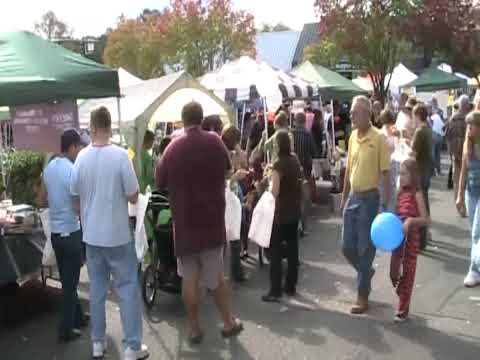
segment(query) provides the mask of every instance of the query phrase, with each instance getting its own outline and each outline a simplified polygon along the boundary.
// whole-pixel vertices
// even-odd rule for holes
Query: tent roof
[[[66,99],[111,97],[119,95],[118,75],[116,71],[97,63],[46,40],[29,32],[21,31],[0,33],[0,106],[5,105],[34,104]]]
[[[385,81],[386,85],[390,80],[390,87],[399,88],[417,79],[417,75],[411,71],[404,65],[400,62],[393,70],[392,74],[387,74]]]
[[[334,99],[345,100],[350,99],[355,96],[365,94],[366,91],[357,86],[350,80],[333,71],[319,65],[315,65],[308,61],[291,71],[292,73],[305,80],[315,83],[319,88],[320,95],[326,100]]]
[[[217,96],[228,101],[249,101],[254,100],[260,96],[267,98],[268,107],[274,111],[285,99],[292,99],[307,98],[316,96],[314,86],[306,81],[294,77],[264,62],[257,61],[247,56],[244,56],[224,64],[218,71],[206,74],[201,80],[202,85],[215,92]]]
[[[406,87],[415,87],[417,92],[431,92],[443,90],[462,88],[467,86],[467,81],[453,74],[443,71],[439,69],[435,66],[431,66],[431,67],[427,69],[415,80],[403,86]]]
[[[141,79],[128,72],[128,71],[121,67],[118,70],[119,83],[121,88],[129,86],[136,85],[144,81],[144,80]]]
[[[223,115],[224,120],[231,120],[230,108],[226,104],[204,88],[194,79],[189,75],[183,72],[180,72],[158,78],[147,80],[135,85],[122,87],[121,92],[120,107],[122,127],[129,125],[132,126],[137,118],[141,117],[152,104],[157,105],[148,119],[148,123],[155,116],[155,121],[171,122],[180,121],[179,115],[183,105],[192,100],[199,101],[205,108],[205,115],[210,115],[214,113],[219,115]],[[117,98],[108,98],[106,99],[91,99],[86,101],[79,105],[79,119],[81,127],[88,127],[90,122],[90,114],[92,110],[99,106],[103,106],[107,107],[112,117],[112,126],[117,129],[119,119]],[[172,112],[171,107],[167,107],[168,102],[175,101],[179,106],[176,112]],[[217,107],[211,105],[212,102],[219,103]],[[182,89],[190,89],[190,92],[180,91]],[[158,99],[164,97],[163,102],[158,102]],[[169,99],[174,95],[175,100]],[[207,103],[207,98],[211,101]]]

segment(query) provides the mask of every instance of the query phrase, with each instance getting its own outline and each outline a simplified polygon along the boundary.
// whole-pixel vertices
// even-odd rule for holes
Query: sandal
[[[243,324],[237,319],[233,319],[234,325],[230,330],[222,330],[222,332],[221,333],[224,338],[231,338],[231,337],[239,335],[244,329]]]

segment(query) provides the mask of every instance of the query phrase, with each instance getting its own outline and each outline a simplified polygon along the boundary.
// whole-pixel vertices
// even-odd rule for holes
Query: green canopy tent
[[[324,100],[331,100],[335,99],[342,100],[349,100],[358,95],[365,95],[367,92],[359,87],[350,80],[333,71],[330,70],[322,66],[313,64],[308,61],[302,64],[293,70],[292,73],[302,79],[308,81],[315,83],[319,87],[319,92]]]
[[[7,32],[0,34],[0,106],[6,106],[47,103],[59,100],[110,97],[120,97],[118,72],[46,40],[29,32]]]
[[[439,69],[435,66],[431,66],[431,67],[427,69],[415,80],[403,86],[405,88],[415,88],[417,92],[433,92],[443,90],[456,89],[465,87],[469,86],[467,80],[450,73],[443,71]]]

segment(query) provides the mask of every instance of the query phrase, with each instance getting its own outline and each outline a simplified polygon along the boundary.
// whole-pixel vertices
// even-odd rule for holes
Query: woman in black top
[[[269,293],[261,298],[263,301],[272,302],[278,301],[282,295],[283,290],[282,285],[282,260],[286,243],[286,255],[288,263],[288,267],[284,290],[287,295],[292,296],[296,295],[296,288],[298,277],[299,256],[298,251],[298,227],[301,211],[301,190],[302,174],[300,164],[298,158],[291,152],[291,144],[289,136],[287,132],[282,130],[276,136],[278,155],[278,160],[273,164],[272,181],[272,193],[276,199],[275,214],[270,247],[270,254],[271,258],[270,271],[271,285]]]

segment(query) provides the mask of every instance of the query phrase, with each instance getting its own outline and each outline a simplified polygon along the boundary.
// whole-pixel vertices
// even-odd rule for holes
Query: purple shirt
[[[227,149],[218,135],[203,131],[198,127],[186,129],[184,134],[175,139],[168,147],[156,169],[156,181],[158,190],[168,190],[174,225],[175,252],[177,256],[185,256],[195,254],[221,246],[225,241],[225,200],[226,174],[231,166]]]

